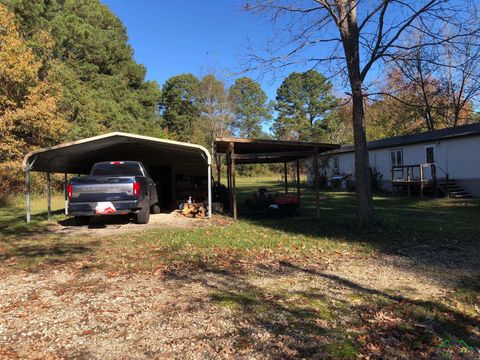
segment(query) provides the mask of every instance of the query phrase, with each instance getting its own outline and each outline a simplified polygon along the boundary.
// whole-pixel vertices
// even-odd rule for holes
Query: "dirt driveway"
[[[462,317],[441,303],[444,293],[443,284],[431,284],[426,277],[393,273],[401,281],[393,285],[394,297],[381,289],[381,282],[375,279],[392,276],[391,267],[379,266],[376,260],[361,263],[366,272],[353,277],[350,266],[355,263],[345,258],[340,262],[308,270],[286,264],[267,271],[258,269],[255,273],[244,274],[225,271],[205,270],[194,273],[183,272],[133,273],[129,274],[60,268],[43,271],[0,275],[0,358],[21,359],[262,359],[324,358],[345,359],[355,358],[359,352],[372,354],[372,359],[447,358],[434,347],[427,353],[411,348],[411,343],[422,339],[427,333],[438,331],[434,318],[437,312],[445,313],[445,327],[458,326],[466,333],[476,334],[475,320]],[[480,354],[473,350],[464,359],[476,359]],[[403,286],[410,277],[410,287]]]
[[[175,211],[170,213],[150,214],[150,220],[148,224],[136,224],[135,221],[127,216],[119,216],[101,217],[93,219],[89,225],[81,226],[76,225],[72,218],[55,223],[51,226],[50,230],[56,233],[75,236],[85,234],[99,236],[112,235],[164,227],[172,228],[184,228],[205,227],[210,226],[216,221],[203,218],[188,218]]]
[[[478,243],[478,209],[472,206],[460,214],[452,211],[449,216],[451,232],[438,226],[425,230],[383,226],[367,230],[333,220],[289,219],[241,220],[228,226],[229,220],[220,216],[210,220],[190,219],[174,214],[153,215],[150,225],[137,225],[122,218],[110,218],[79,228],[67,222],[52,225],[53,234],[43,228],[34,232],[15,233],[10,230],[0,240],[0,359],[303,359],[480,359],[480,257]],[[433,224],[446,208],[442,206],[429,214]]]

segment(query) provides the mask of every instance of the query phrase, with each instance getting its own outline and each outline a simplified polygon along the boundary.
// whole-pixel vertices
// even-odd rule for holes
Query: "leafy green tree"
[[[0,191],[0,197],[21,189],[22,182],[21,159],[27,152],[43,146],[51,145],[61,139],[67,131],[68,126],[58,108],[60,92],[57,86],[49,81],[38,76],[43,63],[30,48],[18,30],[14,16],[4,5],[0,4],[0,140],[0,179],[7,189],[6,193]],[[46,37],[46,43],[51,43]]]
[[[347,102],[339,105],[324,121],[324,125],[326,129],[319,140],[322,142],[340,144],[346,144],[353,143],[353,134],[351,121],[352,115],[352,110],[351,103]]]
[[[213,146],[214,141],[218,137],[226,136],[229,132],[229,128],[231,124],[231,119],[227,93],[224,83],[212,74],[208,74],[202,78],[199,84],[198,104],[201,112],[201,127],[203,128],[206,138],[206,144]]]
[[[264,122],[271,119],[271,113],[267,101],[267,96],[258,83],[247,77],[243,77],[236,80],[229,90],[229,98],[234,118],[232,125],[235,131],[240,137],[251,138],[259,137],[261,133],[261,127]]]
[[[156,110],[160,94],[158,86],[155,82],[145,81],[146,68],[134,61],[132,48],[127,44],[128,39],[125,28],[119,19],[104,5],[98,0],[77,1],[73,0],[1,0],[15,13],[21,33],[41,63],[39,74],[41,78],[49,74],[50,79],[58,84],[62,95],[58,106],[64,117],[73,125],[67,137],[75,138],[93,135],[103,132],[118,130],[139,133],[159,133],[161,122]],[[53,41],[51,52],[45,44],[46,34],[50,34]]]
[[[315,70],[311,70],[303,73],[295,72],[291,73],[282,83],[277,91],[275,109],[278,113],[278,117],[274,120],[273,130],[277,137],[285,139],[306,140],[314,140],[319,138],[322,131],[322,123],[338,102],[332,93],[332,86],[331,82]]]
[[[200,117],[200,109],[197,102],[197,98],[199,91],[199,82],[198,78],[191,74],[182,74],[169,78],[162,87],[162,93],[160,106],[165,125],[170,136],[181,141],[188,141],[191,139]]]
[[[200,80],[192,74],[181,74],[168,79],[162,88],[161,111],[169,137],[183,141],[187,141],[202,144],[213,151],[214,141],[217,137],[228,135],[231,119],[228,98],[224,83],[212,74],[208,74]],[[216,157],[216,170],[220,171],[220,161]]]
[[[199,108],[201,113],[201,118],[199,123],[202,139],[197,140],[210,149],[212,154],[214,153],[214,142],[216,138],[228,135],[231,124],[231,116],[227,93],[224,82],[217,78],[212,74],[207,74],[200,80],[199,87],[199,91],[197,99]],[[221,162],[219,157],[215,157],[215,167],[217,174],[217,179],[219,179],[221,170]]]
[[[19,33],[14,20],[14,15],[4,6],[0,4],[0,56],[0,132],[2,141],[0,143],[0,162],[19,159],[23,156],[26,149],[30,150],[40,146],[50,144],[60,138],[66,131],[67,125],[59,115],[58,106],[59,92],[55,85],[47,81],[41,81],[38,76],[38,72],[41,67],[41,63]]]

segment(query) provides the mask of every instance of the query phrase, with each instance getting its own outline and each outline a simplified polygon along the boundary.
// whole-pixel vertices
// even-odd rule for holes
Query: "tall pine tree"
[[[262,124],[269,120],[271,116],[267,102],[267,96],[258,83],[247,77],[243,77],[236,80],[229,90],[229,97],[234,118],[233,125],[236,135],[247,138],[253,138],[261,136]]]
[[[336,98],[332,95],[332,84],[321,74],[314,70],[301,73],[294,72],[289,75],[282,83],[278,89],[276,98],[275,109],[278,113],[278,117],[274,120],[273,130],[277,137],[290,140],[304,140],[311,141],[319,139],[323,130],[322,125],[323,120],[331,113],[337,102]]]

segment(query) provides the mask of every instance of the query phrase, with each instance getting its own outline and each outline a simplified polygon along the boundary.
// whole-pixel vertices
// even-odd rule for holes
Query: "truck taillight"
[[[141,190],[141,186],[139,182],[134,182],[133,185],[133,195],[138,198],[140,196]]]
[[[67,190],[68,198],[71,199],[73,194],[73,188],[72,184],[68,184]]]

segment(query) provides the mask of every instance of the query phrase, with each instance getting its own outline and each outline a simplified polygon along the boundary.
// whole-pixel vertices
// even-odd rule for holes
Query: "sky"
[[[257,50],[265,48],[272,34],[271,23],[267,20],[244,10],[247,0],[100,0],[105,4],[120,18],[127,30],[130,44],[134,49],[136,61],[145,65],[147,69],[147,79],[157,81],[160,86],[170,77],[184,73],[192,73],[200,78],[215,69],[215,75],[230,85],[243,69],[242,65],[245,61],[247,53],[245,46],[249,40]],[[245,74],[260,82],[269,99],[274,99],[276,90],[287,73],[274,77],[252,72]],[[335,85],[336,96],[344,96],[346,90],[343,76],[338,76],[339,64],[332,64],[329,68],[316,68],[326,75],[338,73],[332,80]],[[364,85],[375,84],[385,78],[381,65],[377,62],[370,70]],[[330,52],[326,43],[321,42],[313,49],[302,51],[311,57],[316,58],[328,56]],[[397,15],[403,20],[403,16],[397,6],[386,15],[393,22],[398,22]],[[323,38],[338,37],[337,29],[332,28],[321,34]],[[301,68],[297,66],[287,71],[306,71],[307,67]],[[359,15],[360,19],[371,8],[367,5]],[[465,14],[454,13],[460,16],[465,16],[466,9],[459,7]],[[452,4],[458,6],[459,0],[452,0]],[[376,30],[375,22],[370,32]],[[281,35],[276,34],[276,40],[281,39]],[[421,4],[427,0],[418,0]]]
[[[145,65],[147,69],[147,79],[157,81],[160,86],[170,77],[183,73],[192,73],[198,76],[204,75],[212,70],[228,84],[232,83],[236,75],[243,69],[241,65],[245,58],[245,45],[249,39],[260,46],[265,44],[270,33],[264,19],[260,19],[242,10],[246,0],[177,0],[173,1],[159,0],[102,0],[122,21],[126,27],[130,44],[134,48],[136,61]],[[248,76],[261,81],[262,88],[272,100],[282,78],[273,81],[271,77],[261,77],[255,73],[249,73]]]

